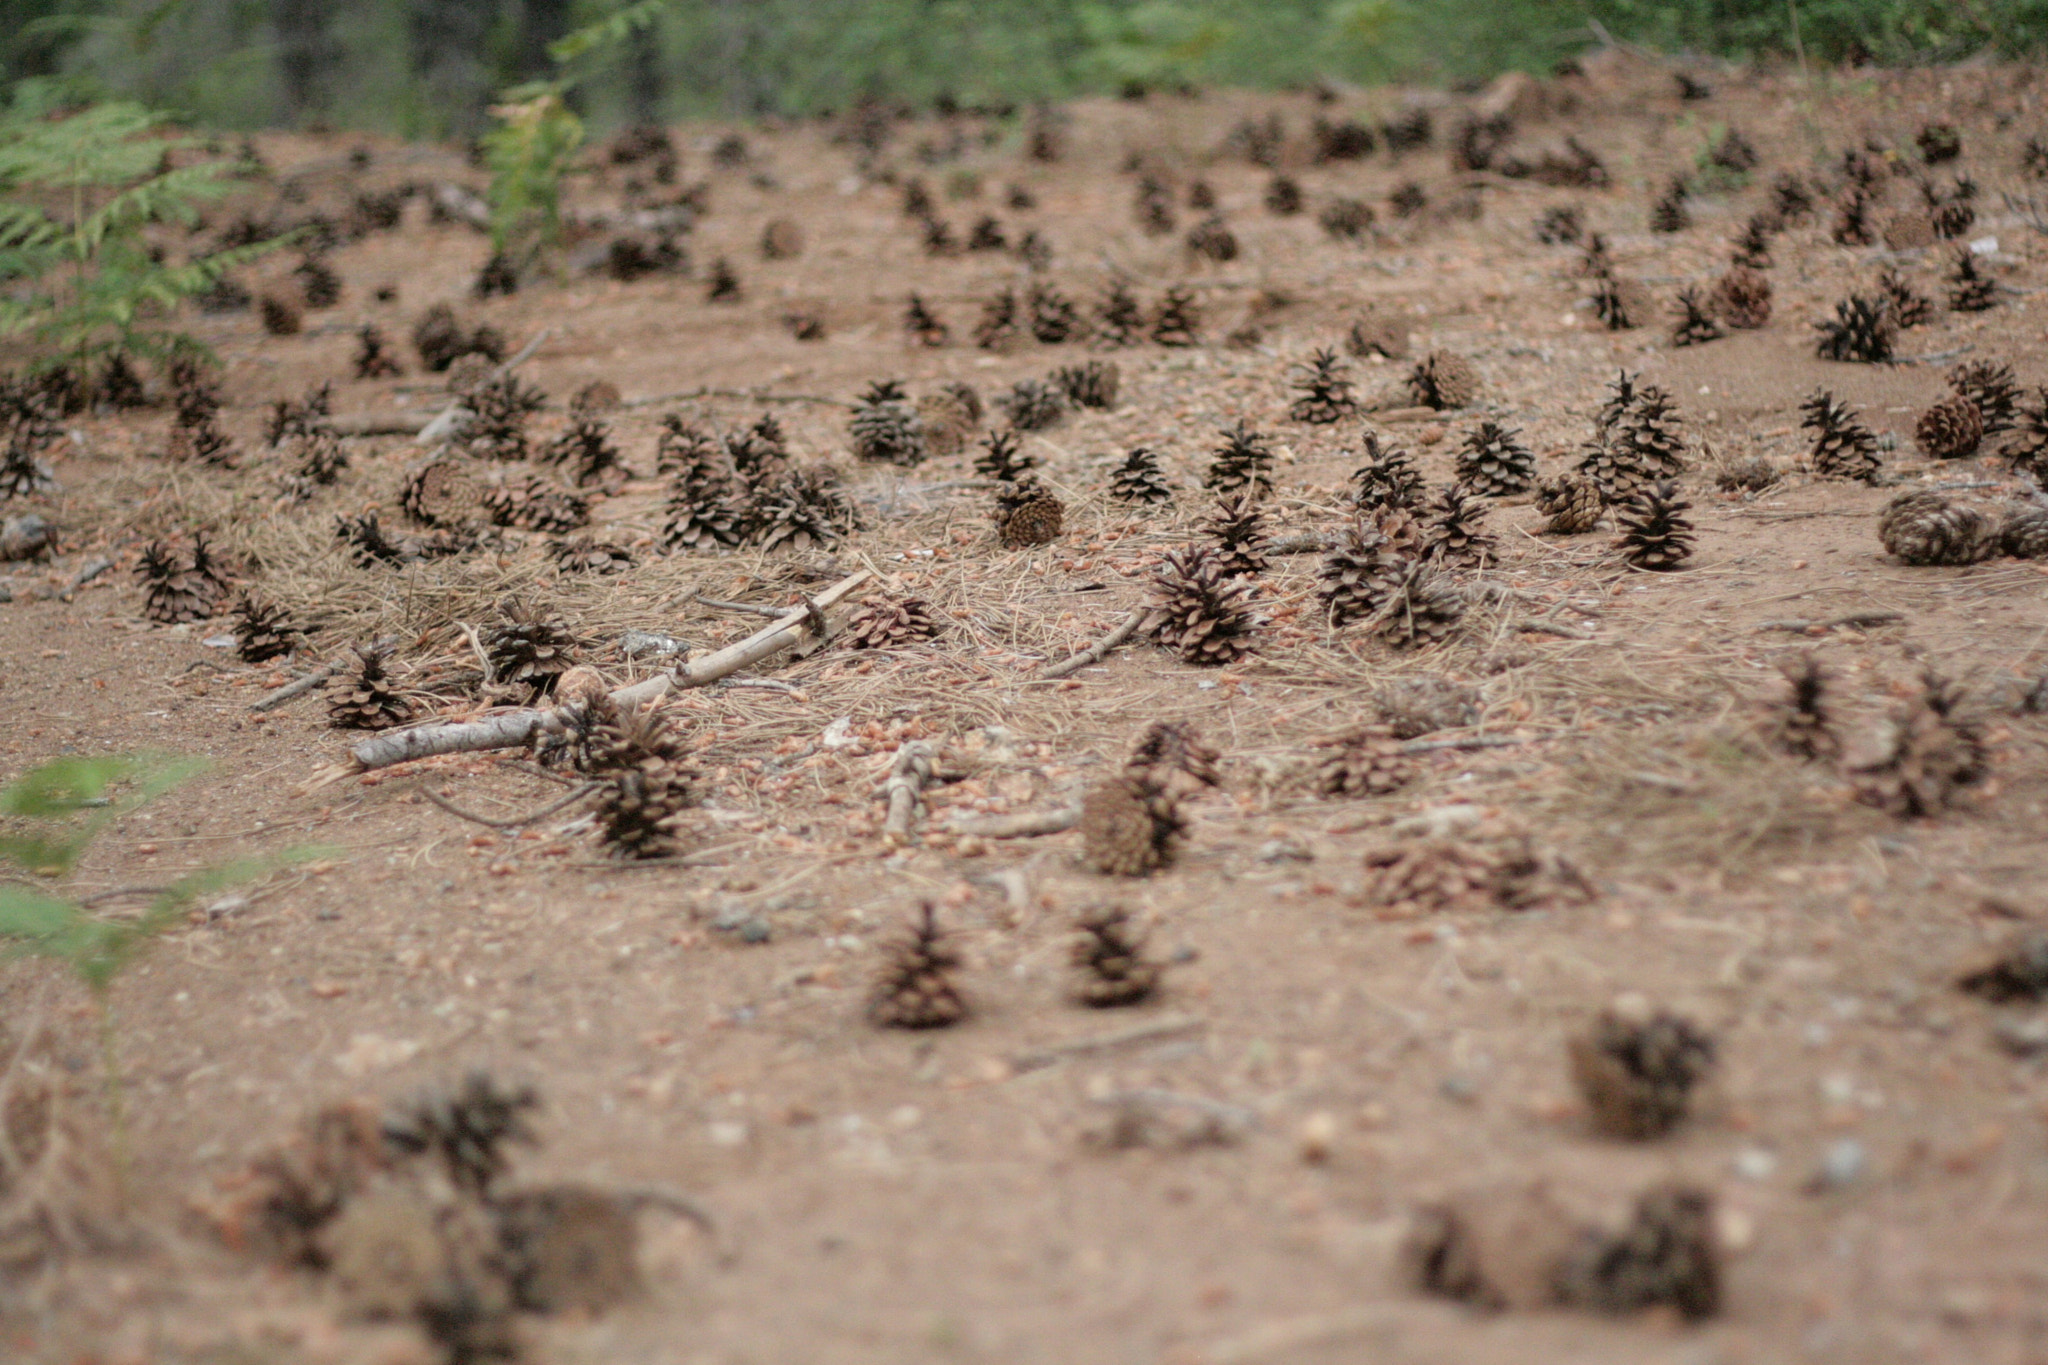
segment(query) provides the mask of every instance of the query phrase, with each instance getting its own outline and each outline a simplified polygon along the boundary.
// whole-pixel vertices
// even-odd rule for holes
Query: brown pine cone
[[[1877,527],[1880,540],[1886,550],[1908,565],[1962,565],[1980,562],[1999,552],[1999,527],[1980,508],[1953,502],[1937,492],[1918,490],[1899,494],[1881,513]]]
[[[939,631],[927,603],[916,597],[893,599],[877,596],[864,599],[845,624],[844,636],[850,649],[869,649],[897,647],[933,638]]]
[[[1084,798],[1080,821],[1085,859],[1097,872],[1122,876],[1145,876],[1173,861],[1184,826],[1174,799],[1147,775],[1118,774],[1093,787]]]
[[[1604,501],[1599,486],[1592,480],[1579,474],[1565,474],[1540,484],[1535,500],[1536,508],[1550,518],[1544,528],[1546,533],[1567,535],[1584,533],[1593,529],[1599,521],[1604,507]]]
[[[2001,532],[2001,543],[2005,554],[2022,559],[2048,559],[2048,510],[2037,506],[2023,506],[2008,513]]]
[[[1724,274],[1715,286],[1712,301],[1718,315],[1727,326],[1736,329],[1754,329],[1763,327],[1769,321],[1772,310],[1772,288],[1769,278],[1758,270],[1738,267]]]
[[[1414,778],[1414,766],[1399,747],[1385,726],[1363,726],[1344,733],[1324,742],[1329,751],[1316,767],[1316,788],[1325,797],[1351,797],[1384,795],[1405,785]]]
[[[1933,458],[1946,460],[1966,458],[1976,453],[1985,433],[1981,411],[1973,400],[1960,394],[1950,394],[1932,404],[1918,419],[1915,429],[1915,439],[1922,452]]]

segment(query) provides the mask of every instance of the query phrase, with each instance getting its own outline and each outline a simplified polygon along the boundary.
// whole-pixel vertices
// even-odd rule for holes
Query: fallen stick
[[[1289,555],[1326,552],[1330,547],[1330,537],[1319,533],[1305,533],[1278,537],[1268,540],[1263,548],[1271,555]]]
[[[1206,1027],[1206,1019],[1187,1015],[1170,1015],[1110,1032],[1067,1041],[1017,1055],[1011,1059],[1013,1068],[1019,1072],[1041,1069],[1070,1057],[1090,1055],[1138,1044],[1164,1040],[1199,1031]]]
[[[271,691],[250,705],[251,712],[266,712],[277,708],[305,693],[319,687],[347,667],[348,660],[336,659],[306,675]],[[396,637],[388,637],[377,642],[372,648],[380,651],[396,645]]]
[[[794,608],[753,636],[701,659],[612,692],[611,699],[620,706],[632,707],[654,702],[672,691],[706,686],[798,644],[822,619],[822,612],[855,591],[873,575],[864,569],[840,581],[800,607]],[[432,724],[376,735],[357,744],[350,753],[357,771],[366,771],[435,755],[516,747],[527,743],[538,729],[561,720],[558,708],[538,708],[508,712],[480,720]]]
[[[1416,755],[1434,752],[1510,747],[1528,743],[1529,739],[1497,736],[1474,736],[1469,738],[1430,741],[1426,740],[1411,741],[1401,745],[1400,752],[1405,755]]]
[[[1515,622],[1513,628],[1520,633],[1537,633],[1548,634],[1575,640],[1590,640],[1596,638],[1593,634],[1557,623],[1546,621]]]
[[[624,401],[619,406],[629,409],[705,397],[722,397],[767,403],[807,403],[851,408],[854,404],[848,401],[822,396],[802,394],[779,394],[757,390],[705,387],[648,396]]]
[[[930,746],[921,741],[908,741],[898,748],[891,774],[885,785],[888,805],[883,830],[884,840],[893,847],[902,847],[911,841],[911,825],[924,785],[931,779],[933,755]]]
[[[379,414],[372,413],[326,418],[316,421],[313,425],[339,436],[360,437],[383,436],[415,436],[420,430],[419,418],[403,413]]]
[[[1865,628],[1894,623],[1904,620],[1904,614],[1899,612],[1870,612],[1853,614],[1825,620],[1790,619],[1761,622],[1755,629],[1759,631],[1782,631],[1792,633],[1803,633],[1814,630],[1825,630],[1843,627]]]
[[[1052,680],[1066,677],[1096,663],[1138,633],[1153,619],[1154,612],[1141,608],[1132,612],[1107,635],[1078,653],[1046,669],[1039,674],[1040,680]]]
[[[584,783],[565,796],[531,813],[513,818],[497,819],[486,817],[461,809],[424,786],[419,793],[432,803],[451,814],[470,822],[496,829],[512,829],[536,822],[599,789],[602,783]]]
[[[746,603],[732,602],[708,598],[700,593],[694,593],[691,600],[701,605],[719,610],[777,618],[785,614],[788,608]]]
[[[1074,806],[1051,811],[975,818],[957,818],[949,824],[948,831],[955,834],[998,839],[1033,837],[1059,833],[1071,829],[1080,821],[1080,807]]]

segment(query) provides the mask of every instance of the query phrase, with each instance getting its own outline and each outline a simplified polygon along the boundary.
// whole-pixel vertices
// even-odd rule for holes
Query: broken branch
[[[672,691],[706,686],[800,643],[812,630],[812,618],[862,586],[872,575],[864,570],[851,575],[748,638],[708,656],[611,693],[611,699],[620,706],[638,706],[654,702]],[[558,708],[534,708],[504,713],[481,720],[432,724],[376,735],[357,744],[351,752],[357,772],[437,755],[515,747],[528,743],[536,730],[560,721]]]
[[[1155,615],[1151,610],[1141,608],[1130,613],[1109,634],[1080,652],[1042,671],[1039,676],[1041,680],[1052,680],[1066,677],[1096,663],[1145,628]]]
[[[561,798],[532,813],[508,819],[495,819],[481,816],[459,808],[426,787],[420,787],[420,794],[432,803],[451,814],[468,821],[491,828],[502,829],[517,828],[540,820],[598,790],[603,783],[585,783]]]
[[[1075,806],[1044,812],[1034,812],[977,818],[957,818],[949,824],[949,832],[960,835],[997,839],[1033,837],[1058,833],[1071,829],[1079,822],[1080,808]]]
[[[1903,613],[1885,611],[1852,614],[1826,620],[1787,619],[1761,622],[1755,627],[1759,631],[1782,631],[1792,633],[1804,633],[1815,630],[1826,630],[1842,627],[1866,628],[1895,623],[1905,619]]]

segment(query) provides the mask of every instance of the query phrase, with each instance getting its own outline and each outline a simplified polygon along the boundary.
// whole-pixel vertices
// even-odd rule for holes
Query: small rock
[[[1318,1111],[1309,1114],[1302,1122],[1299,1137],[1299,1150],[1302,1161],[1312,1164],[1321,1164],[1330,1158],[1338,1133],[1338,1124],[1334,1115],[1327,1111]]]
[[[2048,1051],[2048,1014],[2009,1015],[1998,1018],[1993,1025],[1993,1036],[1999,1046],[2016,1057],[2032,1057]]]
[[[1760,1181],[1767,1179],[1774,1173],[1777,1165],[1777,1155],[1762,1147],[1747,1147],[1736,1153],[1731,1163],[1736,1174],[1747,1180]]]
[[[1444,1076],[1439,1084],[1440,1091],[1447,1098],[1461,1102],[1470,1102],[1476,1099],[1478,1090],[1477,1083],[1470,1077],[1456,1073]]]
[[[1867,1151],[1861,1142],[1853,1138],[1844,1138],[1830,1147],[1808,1186],[1809,1192],[1820,1192],[1847,1187],[1861,1178],[1868,1164]]]
[[[1269,864],[1287,861],[1304,862],[1313,861],[1313,853],[1298,841],[1287,837],[1279,837],[1267,841],[1260,845],[1255,856],[1259,862]]]

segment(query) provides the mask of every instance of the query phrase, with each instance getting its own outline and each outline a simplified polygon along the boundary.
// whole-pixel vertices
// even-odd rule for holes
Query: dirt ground
[[[1996,458],[1930,463],[1912,433],[1956,361],[1992,358],[2048,383],[2022,147],[2043,125],[2031,68],[1798,76],[1705,71],[1713,97],[1691,102],[1650,62],[1612,59],[1524,93],[1514,146],[1533,151],[1575,133],[1613,172],[1610,188],[1580,190],[1451,169],[1446,150],[1471,100],[1384,91],[1087,101],[1059,110],[1060,159],[1029,158],[1021,126],[962,116],[966,150],[937,164],[945,123],[906,121],[868,163],[828,125],[746,128],[747,162],[717,164],[718,128],[677,128],[684,181],[709,185],[688,277],[572,278],[473,299],[485,238],[425,214],[332,251],[345,293],[296,337],[266,337],[252,311],[192,320],[220,356],[237,471],[161,459],[169,412],[80,415],[48,456],[64,488],[7,505],[57,522],[62,552],[0,578],[0,777],[61,754],[156,748],[211,758],[208,775],[107,832],[75,880],[80,892],[157,881],[204,862],[314,842],[333,852],[211,905],[115,986],[136,1206],[117,1246],[73,1245],[0,1285],[0,1355],[47,1363],[430,1361],[410,1327],[356,1321],[324,1281],[223,1247],[211,1220],[252,1160],[324,1103],[396,1100],[479,1067],[538,1089],[540,1145],[517,1153],[519,1176],[688,1191],[715,1213],[717,1233],[644,1214],[640,1295],[603,1315],[526,1320],[527,1357],[542,1362],[1487,1362],[2048,1361],[2048,1076],[1954,980],[2045,905],[2048,729],[2012,704],[2043,673],[2048,567],[2004,556],[1965,568],[1906,567],[1879,546],[1875,515],[1898,490],[1811,478],[1797,405],[1825,385],[1886,436],[1885,480],[2023,498],[2032,485]],[[1546,477],[1574,462],[1618,369],[1667,389],[1683,414],[1697,552],[1682,572],[1634,572],[1599,531],[1550,537],[1526,495],[1490,504],[1501,553],[1448,644],[1403,652],[1322,619],[1313,553],[1278,556],[1260,580],[1256,653],[1227,669],[1199,669],[1140,641],[1061,681],[1036,676],[1143,604],[1161,551],[1197,538],[1217,430],[1242,419],[1279,445],[1271,532],[1339,530],[1365,426],[1447,484],[1462,436],[1487,415],[1520,429]],[[563,618],[614,685],[649,675],[617,642],[636,627],[715,649],[762,625],[693,596],[774,604],[857,569],[930,602],[947,630],[928,646],[777,657],[749,672],[790,686],[691,689],[666,703],[704,770],[680,861],[616,862],[570,808],[520,833],[466,823],[418,794],[503,817],[560,795],[517,749],[353,774],[319,693],[261,715],[249,703],[351,645],[396,635],[399,678],[431,690],[511,591]],[[334,517],[377,507],[392,528],[411,441],[359,437],[339,485],[292,504],[261,432],[269,403],[333,379],[335,415],[432,415],[447,398],[403,340],[440,301],[520,342],[551,329],[521,374],[552,396],[543,435],[581,384],[605,378],[633,404],[608,415],[636,478],[594,504],[592,532],[636,547],[637,567],[608,579],[558,575],[538,534],[507,532],[502,548],[404,568],[357,568],[333,539]],[[1417,1294],[1396,1252],[1416,1207],[1458,1187],[1540,1179],[1606,1204],[1673,1177],[1712,1191],[1727,1277],[1717,1318],[1480,1312]],[[1730,239],[1788,169],[1835,193],[1841,150],[1873,137],[1915,166],[1914,133],[1934,119],[1959,127],[1967,172],[2002,303],[1904,331],[1892,366],[1816,360],[1812,322],[1888,264],[1937,300],[1956,249],[1835,246],[1830,204],[1774,239],[1770,324],[1679,349],[1662,310],[1724,269]],[[874,380],[969,381],[985,396],[1095,355],[1121,367],[1121,399],[1023,439],[1067,508],[1064,536],[1039,549],[1000,549],[967,451],[901,470],[848,455],[848,405]],[[662,555],[654,440],[671,409],[726,428],[774,411],[800,454],[842,464],[867,524],[829,551]],[[1910,821],[1855,802],[1835,770],[1773,753],[1754,738],[1782,662],[1811,649],[1836,673],[1845,741],[1860,747],[1929,664],[1966,687],[1994,742],[1994,771],[1952,810]],[[1056,809],[1121,763],[1142,728],[1187,720],[1224,753],[1223,787],[1191,798],[1180,861],[1141,881],[1085,869],[1079,837],[959,839],[950,817]],[[1201,346],[976,348],[966,337],[986,298],[1032,277],[1011,251],[928,257],[901,200],[915,174],[962,239],[984,213],[1051,243],[1045,278],[1085,305],[1121,277],[1150,305],[1177,283],[1201,302]],[[1406,817],[1459,804],[1516,824],[1585,873],[1591,899],[1399,914],[1370,895],[1364,859]],[[1649,1144],[1596,1137],[1567,1071],[1565,1040],[1624,992],[1685,1012],[1718,1038],[1721,1062],[1695,1120]],[[250,667],[211,643],[228,624],[149,625],[132,569],[145,540],[211,528],[253,590],[321,628],[297,660]],[[1377,412],[1326,427],[1289,420],[1297,366],[1369,311],[1405,326],[1411,357],[1349,361],[1368,399],[1437,347],[1471,357],[1484,381],[1474,410]],[[1477,718],[1418,759],[1418,780],[1386,797],[1326,800],[1305,780],[1323,738],[1373,716],[1379,689],[1418,674],[1476,687]],[[953,933],[971,1019],[930,1033],[874,1028],[862,1011],[879,958],[923,900]],[[445,150],[282,135],[257,140],[275,175],[330,209],[359,187],[482,177]],[[50,963],[0,965],[0,1017],[12,1042],[38,1031],[77,1108],[98,1122],[96,1028],[85,992]],[[1098,1012],[1068,1002],[1075,916],[1127,905],[1171,964],[1155,1004]],[[1570,204],[1661,304],[1649,327],[1605,330],[1572,247],[1536,243],[1535,221]],[[1312,165],[1312,118],[1391,118],[1410,97],[1438,102],[1432,147]],[[1213,1143],[1102,1145],[1117,1096],[1194,1096],[1232,1118]],[[1763,154],[1745,185],[1701,183],[1685,231],[1649,233],[1650,201],[1731,125]],[[905,739],[928,738],[966,775],[930,789],[910,847],[883,840],[881,783]],[[1274,111],[1308,211],[1277,217],[1262,205],[1272,173],[1225,148],[1232,126]],[[1113,464],[1137,444],[1159,449],[1179,497],[1153,514],[1106,497]],[[1220,265],[1184,249],[1197,176],[1243,245]],[[1170,183],[1179,230],[1151,238],[1133,222],[1134,152]],[[406,376],[349,378],[362,322],[398,341]],[[1363,242],[1333,241],[1315,218],[1339,194],[1376,206]],[[953,328],[951,346],[908,345],[900,316],[913,289]],[[1758,454],[1784,474],[1763,492],[1720,492],[1715,469]],[[614,206],[628,167],[577,179],[571,205]],[[707,302],[709,263],[725,256],[742,281],[738,303]],[[764,224],[797,222],[801,254],[763,259]],[[52,593],[97,555],[117,566],[67,599]],[[1412,180],[1432,207],[1397,219],[1387,197]],[[814,310],[826,335],[799,342],[783,318]],[[430,703],[456,717],[485,705],[442,689]],[[1796,627],[1875,612],[1879,625]]]

